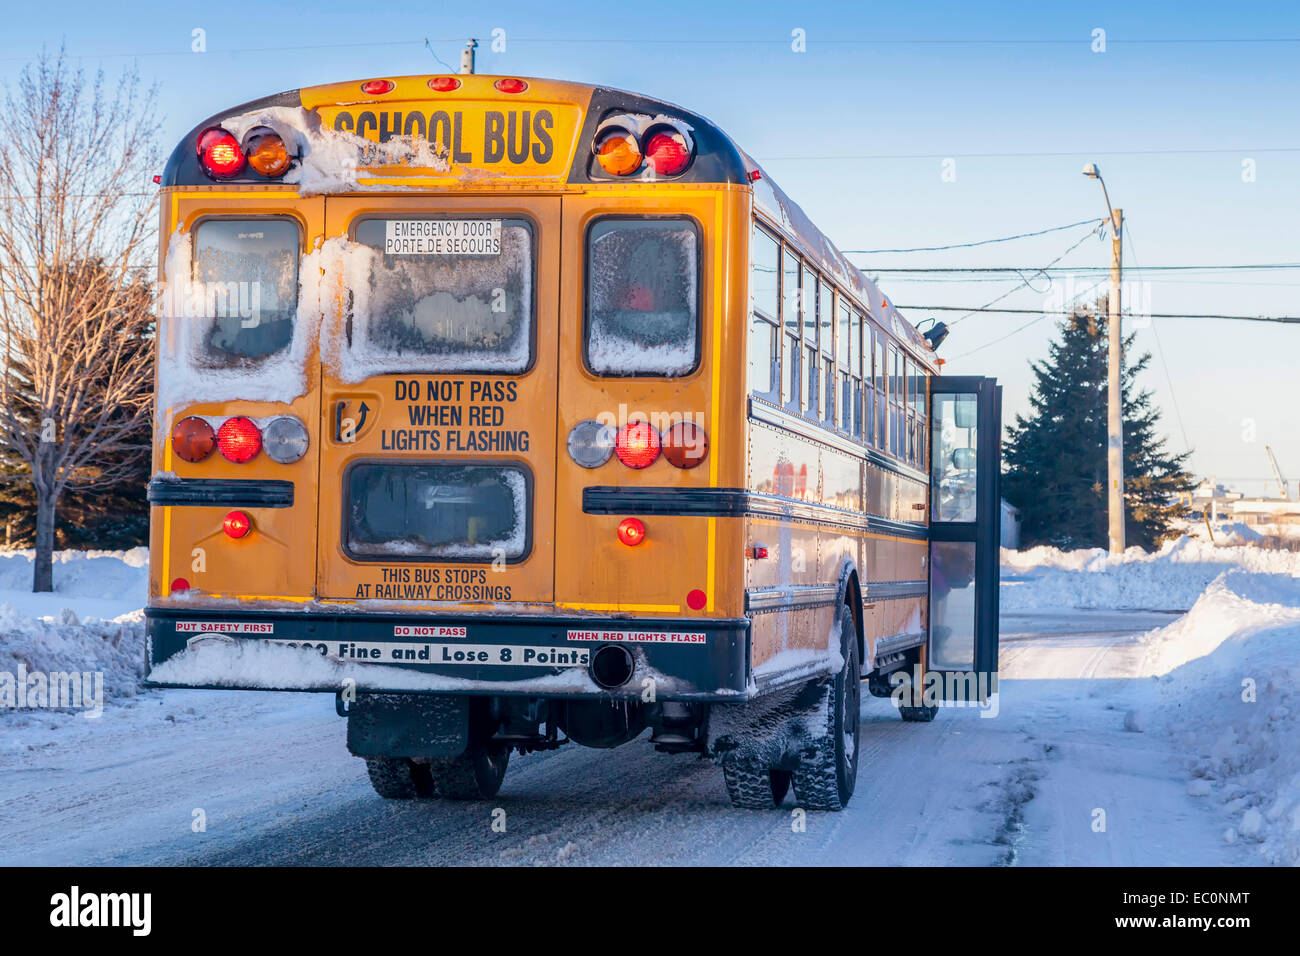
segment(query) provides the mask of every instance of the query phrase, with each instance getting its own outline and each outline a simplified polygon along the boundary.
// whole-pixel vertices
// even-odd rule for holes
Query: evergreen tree
[[[1106,547],[1108,542],[1107,449],[1107,330],[1103,302],[1075,313],[1060,326],[1060,338],[1051,344],[1047,360],[1031,363],[1034,378],[1029,419],[1019,415],[1009,428],[1004,453],[1003,495],[1020,510],[1022,546],[1048,544],[1063,548]],[[1125,362],[1122,373],[1126,545],[1152,550],[1173,533],[1170,522],[1182,512],[1176,495],[1192,485],[1184,466],[1190,453],[1170,454],[1158,432],[1160,417],[1149,390],[1138,390],[1137,378],[1151,360],[1149,352],[1132,358],[1133,334],[1124,341]]]

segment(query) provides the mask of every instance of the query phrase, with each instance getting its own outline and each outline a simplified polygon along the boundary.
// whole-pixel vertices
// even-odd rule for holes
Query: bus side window
[[[783,246],[781,251],[782,257],[781,282],[781,319],[783,328],[782,383],[782,404],[797,412],[800,406],[799,396],[801,383],[800,362],[801,351],[800,324],[798,305],[801,263],[799,257],[788,248]]]
[[[780,361],[780,341],[777,323],[780,309],[779,266],[780,245],[767,232],[755,224],[753,228],[751,243],[750,296],[752,310],[748,350],[749,386],[753,394],[775,400],[779,373],[777,367]]]
[[[807,416],[821,420],[822,391],[818,386],[820,374],[820,362],[818,356],[818,333],[817,310],[818,299],[817,276],[810,270],[804,269],[800,300],[805,347],[805,366],[804,411]]]
[[[835,426],[836,390],[834,352],[833,346],[835,313],[834,308],[834,288],[824,281],[820,285],[818,316],[821,348],[823,359],[823,375],[822,386],[825,393],[821,417],[824,424],[830,427]]]
[[[860,441],[863,436],[863,408],[864,400],[862,382],[862,340],[863,326],[861,314],[854,309],[851,314],[850,327],[849,370],[851,381],[852,434]]]

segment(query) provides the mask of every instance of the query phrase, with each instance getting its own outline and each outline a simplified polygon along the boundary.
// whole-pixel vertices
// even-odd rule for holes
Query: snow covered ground
[[[50,863],[772,863],[1228,865],[1300,863],[1300,554],[1182,540],[1153,555],[1035,550],[1004,553],[1001,695],[996,719],[971,710],[945,709],[932,725],[901,723],[888,702],[866,697],[858,791],[844,814],[809,814],[805,833],[791,828],[793,804],[772,813],[734,811],[727,805],[719,770],[707,761],[654,753],[643,740],[609,752],[576,748],[514,758],[501,793],[490,805],[381,801],[369,789],[362,762],[346,754],[344,726],[327,695],[137,690],[143,652],[139,613],[145,586],[144,551],[60,555],[54,596],[30,596],[30,554],[0,554],[0,671],[103,668],[108,705],[99,719],[45,710],[0,710],[0,864]],[[494,832],[489,814],[497,806],[506,811],[506,832]]]

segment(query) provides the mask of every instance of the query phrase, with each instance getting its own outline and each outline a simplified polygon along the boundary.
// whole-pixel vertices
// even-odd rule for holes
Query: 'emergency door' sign
[[[385,255],[470,256],[496,256],[501,254],[502,220],[451,219],[433,220],[385,220]]]

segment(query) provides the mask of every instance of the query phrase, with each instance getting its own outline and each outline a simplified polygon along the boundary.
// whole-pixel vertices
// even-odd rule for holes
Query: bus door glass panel
[[[992,379],[969,377],[934,377],[930,398],[930,595],[928,669],[969,674],[981,680],[980,699],[996,689],[1000,523],[998,476],[1000,465],[1000,390]]]

